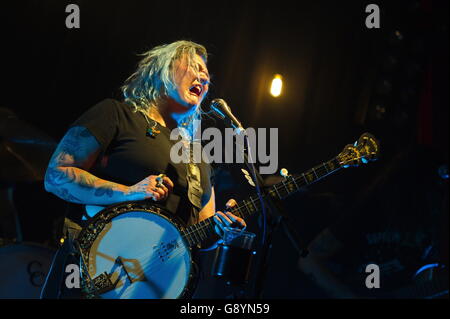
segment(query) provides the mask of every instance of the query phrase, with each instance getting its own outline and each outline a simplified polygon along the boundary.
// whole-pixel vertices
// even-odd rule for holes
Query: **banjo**
[[[95,215],[81,231],[75,243],[81,254],[81,275],[83,298],[131,299],[164,299],[187,298],[193,294],[198,275],[190,251],[215,233],[213,216],[187,228],[177,217],[172,215],[164,208],[150,201],[140,201],[138,202],[126,202],[107,207]],[[344,167],[356,166],[376,160],[379,154],[379,143],[370,133],[365,133],[352,145],[347,145],[341,153],[331,160],[315,167],[300,175],[286,177],[283,181],[268,188],[263,196],[269,196],[281,200],[328,175],[333,173]],[[254,196],[240,202],[229,211],[243,219],[258,212],[262,209],[259,196]]]

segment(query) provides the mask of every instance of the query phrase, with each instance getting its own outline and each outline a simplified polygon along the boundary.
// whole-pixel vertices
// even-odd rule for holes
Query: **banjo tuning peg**
[[[286,168],[282,168],[280,171],[280,175],[285,178],[288,178],[289,177],[288,170]]]

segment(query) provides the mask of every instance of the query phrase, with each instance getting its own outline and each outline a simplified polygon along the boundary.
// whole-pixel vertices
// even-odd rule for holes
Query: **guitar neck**
[[[342,166],[336,157],[331,160],[315,167],[298,176],[285,178],[283,181],[272,186],[267,190],[263,197],[267,194],[273,198],[280,200],[282,200],[325,177],[339,170]],[[215,223],[212,216],[196,224],[190,226],[183,230],[182,234],[191,247],[199,244],[211,236],[215,233],[214,229]],[[254,196],[240,202],[229,211],[235,215],[244,219],[262,210],[260,198],[256,195]]]

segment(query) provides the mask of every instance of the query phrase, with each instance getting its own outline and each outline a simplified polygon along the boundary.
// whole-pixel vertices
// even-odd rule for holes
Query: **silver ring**
[[[159,188],[163,187],[163,178],[167,175],[163,174],[161,174],[156,177],[157,184],[156,182],[156,187],[160,187]]]

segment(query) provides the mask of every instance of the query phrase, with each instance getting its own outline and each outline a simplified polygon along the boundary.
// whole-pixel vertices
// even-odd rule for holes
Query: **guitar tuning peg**
[[[282,168],[280,171],[280,175],[285,178],[289,177],[288,170],[286,168]]]

